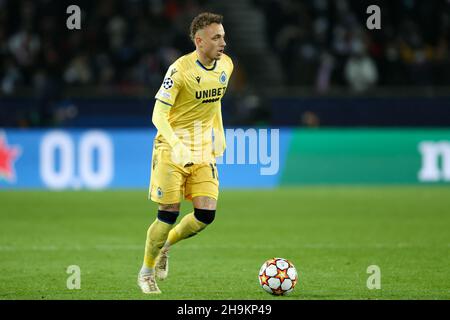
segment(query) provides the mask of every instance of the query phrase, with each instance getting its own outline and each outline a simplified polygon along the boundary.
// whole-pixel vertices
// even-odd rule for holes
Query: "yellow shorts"
[[[153,148],[152,163],[150,184],[149,191],[149,197],[152,201],[163,204],[170,204],[179,203],[184,198],[188,200],[198,196],[207,196],[218,200],[219,184],[217,167],[215,161],[210,163],[205,163],[195,164],[189,167],[184,168],[174,163],[171,158],[171,151],[164,148]]]

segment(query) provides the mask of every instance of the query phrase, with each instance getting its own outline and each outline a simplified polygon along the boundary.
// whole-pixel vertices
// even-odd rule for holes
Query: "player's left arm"
[[[221,107],[219,107],[215,116],[213,125],[214,137],[214,156],[217,157],[221,157],[223,154],[226,148],[226,140],[224,131],[222,118]]]
[[[226,149],[226,141],[222,118],[221,105],[218,109],[214,119],[213,125],[214,137],[214,157],[221,157]],[[227,55],[226,57],[228,64],[228,81],[230,80],[234,67],[232,60]]]

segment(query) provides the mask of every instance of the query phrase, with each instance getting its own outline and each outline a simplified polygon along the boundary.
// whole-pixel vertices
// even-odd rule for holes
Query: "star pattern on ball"
[[[281,282],[285,281],[283,280],[289,278],[288,274],[287,276],[287,271],[285,270],[279,270],[278,274],[275,277],[279,279],[280,279]]]
[[[261,284],[262,285],[268,285],[268,279],[269,279],[265,273],[265,272],[260,276]]]
[[[290,294],[294,289],[298,281],[298,276],[297,271],[292,263],[288,259],[274,257],[264,262],[260,269],[259,276],[259,281],[261,286],[263,290],[274,295],[279,296]]]

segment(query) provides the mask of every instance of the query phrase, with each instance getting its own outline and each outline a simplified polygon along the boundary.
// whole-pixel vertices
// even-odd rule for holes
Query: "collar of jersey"
[[[213,66],[210,68],[206,68],[197,58],[196,62],[199,66],[208,71],[210,71],[214,70],[217,64],[217,60],[215,60]]]

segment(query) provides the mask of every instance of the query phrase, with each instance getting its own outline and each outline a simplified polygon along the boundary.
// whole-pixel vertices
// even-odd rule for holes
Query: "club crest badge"
[[[225,72],[223,70],[219,78],[219,82],[222,84],[226,84],[227,78],[227,76]]]
[[[163,192],[161,188],[159,186],[157,189],[157,194],[158,198],[161,198],[163,196]]]

